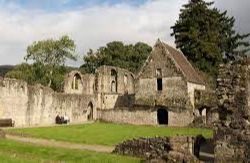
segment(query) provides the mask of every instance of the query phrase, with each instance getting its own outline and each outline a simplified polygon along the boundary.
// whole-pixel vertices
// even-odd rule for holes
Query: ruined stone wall
[[[157,113],[156,111],[148,110],[130,110],[127,108],[123,108],[121,109],[103,110],[98,110],[98,119],[102,121],[116,123],[132,124],[139,125],[156,125],[157,123]]]
[[[64,84],[64,92],[68,94],[82,94],[84,89],[83,88],[82,74],[78,71],[73,71],[69,73],[70,74],[65,75]],[[75,78],[76,76],[80,78],[77,80],[75,80]],[[75,88],[75,84],[77,85],[77,89]]]
[[[14,119],[16,124],[18,124],[22,125],[26,124],[26,114],[28,103],[28,87],[26,82],[14,80],[15,79],[0,79],[0,117],[3,118],[10,118]]]
[[[134,77],[133,73],[132,73],[127,70],[116,67],[110,66],[102,66],[97,69],[98,85],[98,89],[97,87],[98,92],[105,93],[109,93],[126,94],[134,94]],[[113,70],[116,72],[117,76],[117,90],[116,92],[112,92],[111,89],[111,84],[114,79],[114,76],[111,75],[111,71]]]
[[[157,110],[158,109],[147,107],[140,107],[126,108],[122,107],[124,108],[118,108],[110,110],[98,110],[98,119],[102,121],[116,123],[134,124],[137,125],[158,125]],[[175,112],[168,110],[168,121],[168,126],[186,126],[192,122],[193,118],[192,113],[188,111],[179,112]]]
[[[192,111],[186,110],[187,111],[177,112],[169,111],[169,126],[177,126],[181,127],[188,126],[194,119],[194,117]]]
[[[96,118],[95,101],[94,97],[85,95],[69,94],[57,93],[49,88],[40,85],[32,86],[28,86],[26,82],[21,81],[13,79],[0,79],[0,118],[12,118],[15,122],[15,126],[23,126],[44,125],[55,124],[55,117],[58,115],[62,116],[67,115],[70,119],[72,123],[75,123],[87,121],[87,112],[89,101],[94,105],[94,118]]]
[[[219,162],[233,161],[236,162],[246,162],[250,161],[250,117],[249,104],[250,92],[249,85],[250,77],[249,73],[250,73],[247,63],[244,61],[238,61],[229,63],[225,65],[221,65],[219,71],[217,82],[217,88],[216,92],[218,100],[219,121],[216,127],[216,133],[215,138],[216,142],[215,153],[215,160]]]
[[[112,109],[115,107],[121,106],[121,105],[125,106],[132,105],[133,101],[130,101],[126,100],[128,96],[133,96],[135,92],[134,91],[134,75],[130,72],[124,69],[118,68],[119,67],[106,66],[102,66],[97,70],[96,77],[96,86],[98,103],[97,107],[100,109]],[[114,80],[116,84],[116,91],[111,91],[112,83]],[[111,75],[111,71],[115,71],[115,72],[117,76],[115,77]]]
[[[143,105],[156,106],[154,105],[166,106],[173,109],[180,110],[184,110],[188,108],[192,108],[188,94],[187,89],[187,85],[185,81],[180,77],[172,77],[168,78],[164,78],[162,79],[163,83],[163,90],[161,91],[157,91],[157,82],[155,78],[149,79],[139,79],[139,90],[136,94],[135,99],[135,103],[138,105]]]
[[[105,110],[109,109],[107,110],[113,109],[119,107],[131,107],[134,103],[134,95],[129,95],[127,94],[123,95],[115,94],[109,93],[111,94],[105,93],[107,94],[100,94],[99,98],[100,102],[100,107],[97,107]]]
[[[117,145],[116,146],[113,152],[122,155],[126,155],[148,159],[158,159],[160,160],[155,160],[151,162],[195,162],[198,160],[191,154],[193,153],[194,143],[195,138],[189,137],[177,137],[173,138],[167,137],[156,137],[154,138],[140,138],[131,140],[127,140]]]
[[[95,91],[95,75],[91,74],[82,74],[78,71],[73,71],[66,75],[65,74],[64,87],[64,93],[69,94],[80,94],[89,95],[93,95]],[[80,79],[76,81],[74,81],[74,79],[76,75],[80,77]],[[73,87],[75,82],[79,82],[77,84],[77,89]]]

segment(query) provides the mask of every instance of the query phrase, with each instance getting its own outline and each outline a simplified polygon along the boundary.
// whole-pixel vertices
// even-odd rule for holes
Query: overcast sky
[[[153,45],[157,38],[159,38],[168,43],[174,46],[174,40],[170,36],[171,31],[170,28],[178,18],[179,11],[182,5],[188,2],[188,0],[90,0],[4,0],[0,0],[0,65],[5,64],[17,64],[23,62],[23,58],[26,53],[26,47],[34,41],[49,38],[57,38],[65,34],[69,35],[76,42],[79,56],[81,56],[88,51],[89,48],[95,49],[111,41],[118,40],[128,43],[134,43],[140,41]],[[250,0],[217,0],[215,6],[222,10],[228,10],[229,14],[235,16],[237,30],[243,33],[250,32]],[[71,63],[71,65],[77,66],[83,62]]]

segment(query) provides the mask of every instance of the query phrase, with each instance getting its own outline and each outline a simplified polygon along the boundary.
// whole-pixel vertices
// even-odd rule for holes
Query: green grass
[[[32,128],[16,129],[10,129],[6,132],[8,132],[30,136],[34,137],[64,141],[87,144],[95,144],[112,146],[121,142],[125,140],[134,138],[143,137],[168,136],[184,135],[189,136],[193,136],[201,134],[205,137],[208,138],[212,137],[213,133],[212,130],[207,129],[191,128],[162,127],[152,126],[144,126],[126,125],[106,123],[92,123],[94,124],[74,125],[70,125],[51,127]]]
[[[26,163],[33,162],[31,163],[44,162],[84,162],[82,163],[89,162],[106,162],[110,163],[125,162],[123,163],[130,162],[140,162],[140,159],[136,158],[121,156],[110,154],[99,153],[87,151],[73,150],[69,149],[57,148],[48,147],[44,147],[28,144],[21,143],[13,141],[7,140],[0,140],[0,162],[9,162]]]

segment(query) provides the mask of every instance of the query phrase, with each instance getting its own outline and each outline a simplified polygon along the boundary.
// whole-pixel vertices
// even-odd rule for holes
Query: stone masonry
[[[95,74],[83,74],[78,71],[73,71],[65,76],[64,87],[64,93],[55,92],[49,88],[39,85],[30,86],[26,82],[18,80],[4,78],[0,79],[0,118],[12,118],[15,122],[16,126],[22,126],[45,125],[54,124],[56,115],[62,116],[67,115],[73,123],[79,123],[91,120],[100,120],[117,123],[144,124],[153,125],[162,124],[172,126],[186,126],[192,122],[198,111],[195,108],[195,90],[205,90],[205,85],[203,80],[181,52],[166,44],[158,40],[155,45],[152,52],[139,73],[135,75],[127,70],[122,68],[104,65],[96,69]]]
[[[216,142],[215,153],[215,160],[218,162],[250,162],[250,111],[249,107],[250,101],[250,73],[248,65],[246,61],[236,61],[238,62],[233,62],[220,66],[219,73],[217,81],[217,88],[216,92],[218,101],[219,121],[216,127],[216,131],[215,138]]]

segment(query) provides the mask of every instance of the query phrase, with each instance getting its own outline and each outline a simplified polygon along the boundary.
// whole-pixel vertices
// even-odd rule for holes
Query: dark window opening
[[[157,78],[157,89],[158,91],[162,91],[163,87],[162,80],[160,77],[158,80]]]
[[[117,83],[118,85],[117,81],[118,75],[117,77],[117,72],[116,71],[112,69],[111,72],[111,81],[112,79],[111,86],[111,92],[117,92],[117,87],[118,89]]]
[[[93,104],[90,102],[88,105],[88,106],[87,113],[88,111],[87,118],[89,120],[93,120]]]
[[[115,81],[112,81],[111,84],[111,92],[117,92],[117,85]]]
[[[157,112],[157,116],[158,124],[163,125],[168,125],[168,111],[165,109],[158,109]]]

